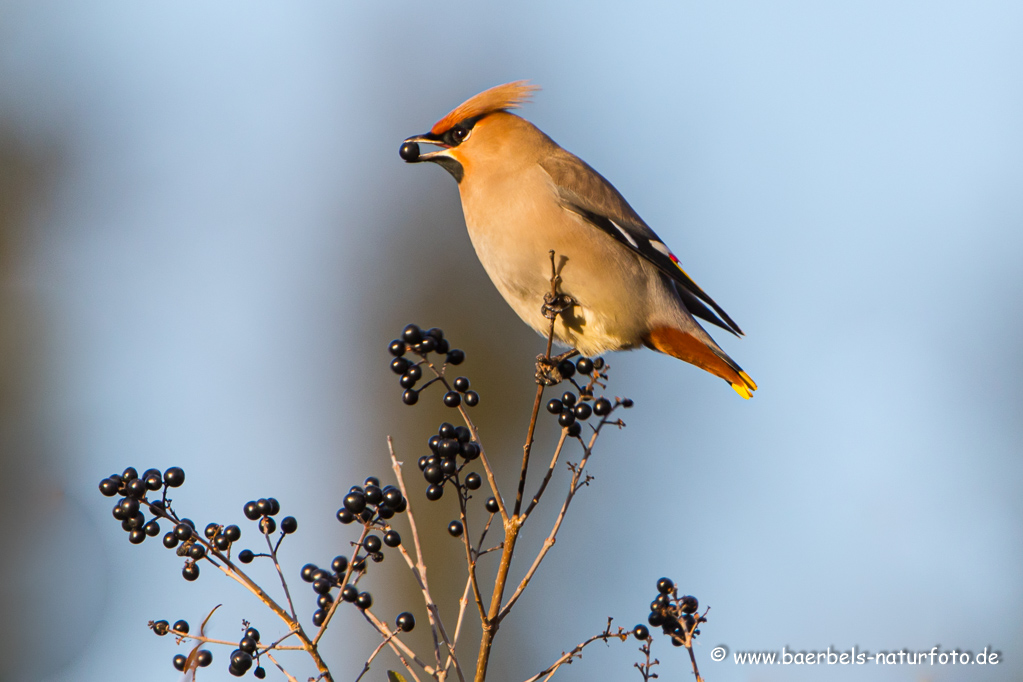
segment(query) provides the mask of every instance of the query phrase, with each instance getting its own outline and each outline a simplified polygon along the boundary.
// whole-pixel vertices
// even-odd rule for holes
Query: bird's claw
[[[544,297],[544,302],[542,307],[542,311],[545,317],[550,320],[554,320],[559,315],[563,313],[570,308],[576,303],[572,297],[566,294],[559,294],[547,293]]]

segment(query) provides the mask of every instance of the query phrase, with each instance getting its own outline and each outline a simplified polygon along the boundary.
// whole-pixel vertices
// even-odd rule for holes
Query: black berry
[[[167,469],[163,476],[164,482],[167,486],[173,488],[181,486],[184,483],[185,477],[184,471],[179,467],[172,467]]]
[[[463,533],[464,528],[462,523],[458,520],[454,520],[449,523],[447,530],[451,536],[456,537],[460,537]]]
[[[364,539],[363,546],[368,553],[376,553],[381,549],[382,543],[380,537],[373,535],[369,535]]]
[[[411,632],[415,626],[415,618],[410,612],[403,612],[396,617],[396,627],[404,632]]]
[[[691,595],[687,595],[681,598],[681,611],[686,614],[690,614],[694,613],[698,610],[699,606],[697,598]]]
[[[345,497],[343,501],[345,508],[354,514],[358,514],[362,512],[366,505],[366,501],[364,493],[356,492],[352,492]]]
[[[422,339],[422,333],[419,327],[414,324],[409,324],[404,329],[401,337],[406,343],[411,344],[419,343]]]
[[[406,162],[411,163],[418,161],[420,154],[420,149],[418,143],[411,141],[406,141],[401,146],[399,152],[400,157]]]
[[[255,501],[249,501],[244,505],[243,512],[246,518],[253,521],[257,520],[261,514]]]

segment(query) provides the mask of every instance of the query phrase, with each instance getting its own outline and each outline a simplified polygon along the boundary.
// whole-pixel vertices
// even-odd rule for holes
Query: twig
[[[388,449],[394,471],[401,491],[407,502],[406,514],[410,525],[416,556],[415,563],[405,548],[404,543],[399,545],[399,549],[416,578],[423,595],[434,638],[435,655],[437,667],[441,668],[441,657],[437,635],[439,634],[453,662],[455,670],[460,682],[464,682],[464,676],[454,651],[454,647],[447,633],[442,621],[439,610],[430,593],[426,573],[427,568],[423,559],[422,549],[411,503],[403,477],[400,463],[397,459],[394,449],[392,437],[388,436]]]
[[[378,619],[369,609],[365,609],[362,613],[367,620],[375,627],[380,634],[384,636],[387,644],[394,652],[413,678],[418,682],[420,681],[407,659],[410,659],[423,669],[426,673],[432,676],[436,673],[435,669],[425,663],[397,636],[397,632],[391,632],[387,625]]]
[[[601,633],[591,637],[579,644],[570,651],[565,653],[550,666],[524,682],[535,682],[541,678],[548,681],[560,667],[565,664],[570,664],[575,657],[581,658],[581,652],[585,647],[594,642],[600,640],[605,642],[612,638],[619,639],[623,642],[627,640],[629,635],[623,628],[619,627],[617,633],[611,633],[611,625],[612,619],[608,617],[608,624],[605,630]]]
[[[370,670],[370,666],[372,662],[382,649],[389,644],[391,638],[389,635],[380,643],[365,662],[363,671],[358,676],[354,682],[358,682]]]
[[[559,441],[555,449],[547,472],[539,488],[524,512],[523,515],[528,517],[539,502],[540,499],[553,475],[556,465],[568,436],[568,428],[563,428]]]
[[[324,635],[329,624],[339,606],[344,601],[340,597],[332,603],[312,642],[315,647],[320,640]],[[341,582],[341,590],[348,584],[354,571],[355,561],[358,556],[358,551],[357,549],[347,567]],[[369,527],[364,527],[359,539],[355,545],[361,546],[369,532]]]
[[[274,658],[272,654],[266,652],[266,655],[271,662],[286,676],[289,682],[298,682],[296,678],[283,668],[283,666]]]
[[[573,468],[573,473],[570,483],[568,492],[553,526],[535,559],[515,591],[496,617],[498,621],[502,620],[510,611],[527,586],[546,555],[556,542],[556,537],[567,512],[568,508],[577,492],[589,479],[580,480],[587,462],[592,453],[592,449],[599,435],[604,421],[595,428],[590,440],[589,445],[583,444],[584,455],[578,466]]]
[[[293,603],[287,583],[277,557],[277,548],[272,545],[270,538],[268,534],[263,533],[271,553],[271,558],[279,576],[289,607],[292,617],[295,621],[299,620]]]
[[[651,671],[652,666],[659,665],[659,660],[655,659],[651,662],[651,649],[653,637],[649,635],[647,639],[639,650],[645,655],[645,664],[635,663],[634,667],[638,669],[643,677],[644,682],[649,682],[649,680],[655,679],[659,676]]]
[[[529,460],[534,437],[535,427],[542,399],[545,386],[544,382],[538,379],[538,383],[525,443],[523,447],[523,455],[514,511],[514,515],[519,515],[527,476]],[[561,311],[551,307],[551,314],[546,313],[548,309],[545,304],[544,311],[550,320],[549,330],[547,336],[546,347],[544,358],[549,361],[551,357],[555,325],[557,318]],[[554,250],[550,250],[549,254],[551,266],[551,288],[550,297],[552,306],[556,304],[558,297],[558,289],[561,279],[556,270]]]
[[[486,613],[481,594],[479,589],[476,571],[476,559],[469,540],[470,531],[466,511],[466,500],[463,495],[461,486],[459,486],[459,504],[460,520],[463,525],[463,532],[461,536],[462,541],[465,551],[467,563],[468,577],[481,620],[486,619]]]

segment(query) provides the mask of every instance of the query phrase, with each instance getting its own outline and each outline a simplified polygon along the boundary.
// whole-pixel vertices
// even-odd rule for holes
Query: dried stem
[[[288,604],[292,618],[297,622],[298,618],[287,583],[277,557],[277,548],[271,542],[269,535],[264,533],[265,538],[269,549],[271,558],[279,576]]]
[[[438,670],[442,667],[438,633],[448,653],[449,663],[453,663],[455,670],[460,682],[464,682],[464,676],[456,656],[453,643],[449,637],[443,624],[439,610],[430,593],[426,575],[426,567],[423,557],[422,550],[411,502],[408,495],[401,468],[401,464],[397,459],[394,449],[392,437],[388,437],[388,447],[393,469],[401,491],[407,502],[408,507],[406,511],[412,534],[416,557],[414,562],[403,544],[399,545],[400,551],[415,576],[423,595],[434,638],[436,663]],[[439,673],[443,676],[443,670]]]
[[[283,668],[279,662],[269,653],[265,654],[272,663],[285,675],[289,682],[298,682],[296,678]]]
[[[329,624],[339,606],[344,601],[338,597],[331,605],[316,635],[312,640],[313,646],[317,645],[320,640],[324,635]],[[359,554],[357,549],[349,563],[342,580],[340,581],[342,589],[348,584],[354,571],[355,560]],[[361,546],[369,532],[368,527],[364,527],[356,546]]]
[[[573,473],[567,494],[554,524],[535,559],[515,591],[497,617],[498,621],[502,620],[510,611],[527,586],[546,555],[556,542],[556,537],[570,505],[575,495],[581,487],[587,483],[589,478],[580,480],[593,448],[603,426],[608,423],[616,423],[603,420],[594,430],[588,445],[583,443],[584,455],[578,466],[572,467]],[[558,447],[560,451],[564,438],[563,437]]]
[[[618,639],[622,641],[627,641],[629,635],[627,631],[619,627],[617,633],[611,633],[611,625],[612,619],[609,617],[606,629],[601,633],[591,637],[579,644],[570,651],[565,653],[556,661],[550,666],[527,680],[525,682],[535,682],[541,678],[548,681],[560,667],[565,664],[570,664],[574,658],[581,658],[581,653],[584,648],[595,641],[602,641],[606,642],[610,639]]]
[[[419,678],[407,660],[412,660],[428,674],[434,676],[437,671],[423,661],[398,637],[396,632],[391,632],[387,625],[378,619],[369,609],[364,609],[363,615],[385,639],[387,644],[397,656],[411,676],[418,682]]]
[[[386,637],[373,651],[365,663],[362,671],[358,676],[354,682],[358,682],[370,669],[371,664],[373,661],[383,648],[389,644],[391,637]]]
[[[537,388],[525,443],[523,447],[523,455],[514,511],[514,515],[519,515],[527,476],[529,460],[534,437],[535,427],[543,395],[545,384],[538,377]],[[551,357],[554,335],[555,324],[560,310],[556,308],[549,308],[545,305],[544,312],[550,319],[550,324],[547,336],[546,347],[544,358],[549,361]],[[550,296],[551,306],[555,305],[558,299],[558,289],[561,279],[557,272],[555,264],[555,253],[552,249],[549,253],[551,265],[551,289]]]

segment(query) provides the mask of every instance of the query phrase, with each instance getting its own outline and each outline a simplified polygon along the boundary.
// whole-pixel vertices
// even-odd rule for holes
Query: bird
[[[528,101],[539,88],[522,79],[493,87],[467,99],[434,124],[429,132],[405,138],[398,152],[406,163],[432,162],[444,168],[457,182],[468,234],[481,264],[503,298],[525,323],[545,337],[551,325],[543,310],[544,295],[551,290],[552,250],[562,292],[572,305],[555,319],[554,338],[560,343],[587,355],[646,347],[688,362],[726,381],[742,398],[750,398],[758,385],[723,351],[694,317],[741,336],[743,332],[724,310],[691,279],[676,257],[610,182],[577,156],[565,150],[534,125],[512,111]],[[419,144],[433,145],[439,149],[422,153]]]

